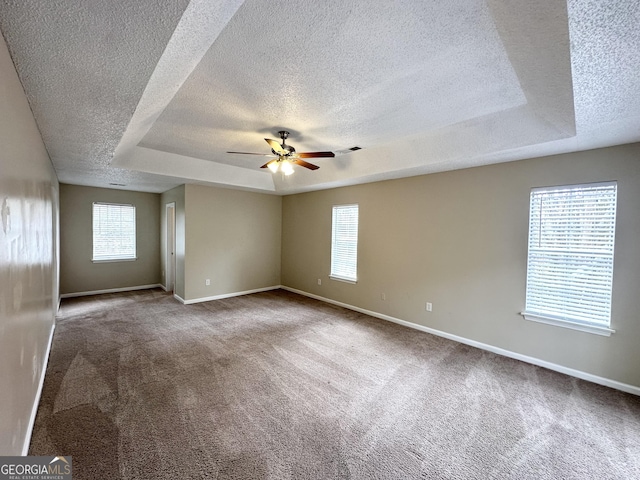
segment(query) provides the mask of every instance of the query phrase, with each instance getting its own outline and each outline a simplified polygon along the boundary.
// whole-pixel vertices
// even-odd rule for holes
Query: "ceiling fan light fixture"
[[[286,176],[290,175],[294,173],[294,170],[292,164],[287,160],[282,160],[280,169]]]
[[[267,166],[272,173],[276,173],[278,171],[279,167],[279,163],[277,160],[273,160],[275,161],[270,162]]]

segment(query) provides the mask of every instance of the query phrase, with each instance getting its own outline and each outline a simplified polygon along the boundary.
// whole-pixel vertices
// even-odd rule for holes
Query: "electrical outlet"
[[[432,303],[428,302],[426,304],[426,311],[431,312],[432,310]]]
[[[322,281],[319,277],[317,280],[317,284],[320,285],[322,284]]]
[[[386,295],[385,293],[381,293],[381,300],[385,301],[386,299]]]
[[[208,286],[210,286],[210,279],[206,279],[205,281],[205,285]]]

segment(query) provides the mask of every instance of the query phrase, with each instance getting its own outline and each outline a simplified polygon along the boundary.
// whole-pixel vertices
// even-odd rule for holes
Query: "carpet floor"
[[[29,455],[72,455],[75,479],[507,479],[640,479],[640,398],[281,290],[184,306],[160,289],[63,300],[30,447]]]

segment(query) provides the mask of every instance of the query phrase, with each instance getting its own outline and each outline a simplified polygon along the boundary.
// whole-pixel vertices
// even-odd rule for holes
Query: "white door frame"
[[[175,257],[176,232],[175,225],[175,202],[166,203],[165,209],[166,217],[166,243],[166,268],[165,285],[168,292],[174,292],[175,288],[176,258]]]

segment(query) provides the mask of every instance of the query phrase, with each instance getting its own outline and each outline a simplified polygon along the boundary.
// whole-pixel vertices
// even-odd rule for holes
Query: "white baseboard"
[[[33,430],[43,387],[50,353],[55,329],[55,322],[51,327],[46,352],[44,358],[37,391],[32,409],[22,450],[22,456],[27,456],[31,440]]]
[[[144,285],[127,287],[107,289],[90,291],[80,292],[61,294],[59,298],[70,298],[74,297],[94,295],[110,293],[116,293],[123,292],[156,288],[163,288],[161,284],[150,284],[148,285]]]
[[[193,299],[185,300],[178,296],[179,295],[174,294],[174,298],[184,304],[192,304],[216,300],[244,295],[257,293],[274,290],[282,288],[279,284],[274,286],[272,286],[255,289],[244,291],[217,295],[208,297],[204,297]]]
[[[178,295],[174,293],[173,297],[180,302],[180,303],[185,304],[185,300]]]
[[[620,382],[556,364],[483,343],[438,330],[379,313],[354,306],[282,285],[280,288],[318,300],[362,313],[377,318],[385,320],[461,343],[504,356],[542,367],[578,378],[625,392],[640,396],[640,387]]]

